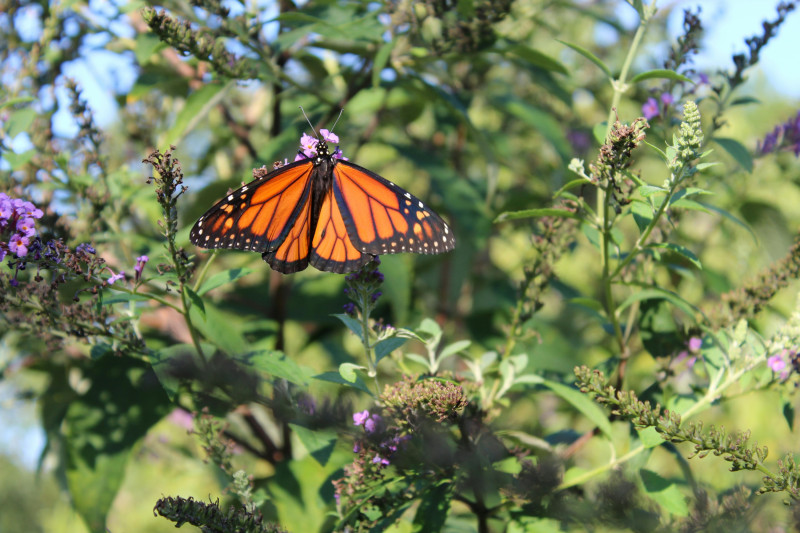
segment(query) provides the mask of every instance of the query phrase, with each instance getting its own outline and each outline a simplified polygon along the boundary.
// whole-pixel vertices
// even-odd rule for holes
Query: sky
[[[695,69],[708,73],[732,69],[731,55],[746,51],[744,39],[762,32],[761,20],[776,18],[775,6],[778,2],[759,0],[674,0],[670,2],[658,1],[662,12],[669,12],[667,17],[669,34],[674,39],[682,32],[683,9],[701,6],[700,16],[706,30],[700,54],[694,57]],[[116,118],[115,89],[125,91],[135,82],[134,64],[121,61],[118,55],[99,51],[84,60],[73,62],[66,70],[70,76],[80,81],[84,91],[84,97],[93,109],[98,123],[102,126],[109,126]],[[790,14],[774,40],[763,51],[758,68],[769,86],[787,97],[800,100],[800,68],[797,68],[797,55],[800,50],[800,10]],[[8,384],[0,382],[0,428],[0,453],[13,455],[29,468],[34,468],[45,439],[40,428],[31,425],[32,407],[15,404],[9,395]],[[59,135],[71,136],[78,130],[68,113],[62,112],[55,118],[54,129]],[[630,6],[621,3],[618,13],[627,28],[635,28],[637,21],[636,13]],[[601,29],[596,36],[597,40],[618,39],[617,33],[610,34]],[[92,0],[90,6],[102,10],[105,0]],[[663,54],[664,50],[645,48],[644,53]],[[747,72],[750,77],[758,77],[752,70]],[[120,33],[125,34],[126,28],[115,28]],[[22,151],[24,147],[15,145],[15,150]],[[20,420],[28,420],[27,425],[20,424]],[[3,348],[0,340],[0,353]]]

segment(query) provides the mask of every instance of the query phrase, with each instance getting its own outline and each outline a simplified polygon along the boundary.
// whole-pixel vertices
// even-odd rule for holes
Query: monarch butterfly
[[[310,264],[319,270],[340,273],[357,270],[378,255],[405,252],[435,254],[453,250],[455,238],[449,226],[435,213],[414,196],[374,172],[347,161],[338,149],[329,153],[328,142],[338,143],[338,136],[321,129],[322,136],[313,137],[306,135],[300,140],[304,147],[295,161],[263,175],[220,200],[197,221],[190,233],[190,242],[204,248],[226,248],[260,252],[272,269],[285,274],[301,271]]]

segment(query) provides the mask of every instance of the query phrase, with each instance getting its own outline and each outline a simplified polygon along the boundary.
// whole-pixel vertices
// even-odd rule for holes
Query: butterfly
[[[344,158],[338,148],[330,153],[328,142],[338,143],[338,136],[321,129],[322,136],[303,135],[304,150],[299,152],[298,160],[268,172],[253,172],[258,178],[229,194],[201,216],[190,232],[190,242],[205,249],[225,248],[259,252],[272,269],[287,274],[304,270],[309,264],[322,271],[341,273],[356,271],[378,255],[404,252],[435,254],[452,250],[456,244],[453,232],[440,216],[427,207],[417,198],[387,179]]]

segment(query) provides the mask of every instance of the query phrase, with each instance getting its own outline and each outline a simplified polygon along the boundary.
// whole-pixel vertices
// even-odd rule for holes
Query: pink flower
[[[642,112],[644,117],[649,120],[659,115],[660,113],[658,101],[655,98],[651,97],[642,105]]]
[[[691,337],[688,343],[688,347],[691,352],[695,352],[699,351],[702,345],[702,339],[698,337]]]
[[[333,144],[335,144],[339,143],[339,137],[328,130],[326,129],[321,129],[320,132],[322,136],[322,138],[329,142]]]
[[[774,372],[779,372],[783,371],[786,367],[786,362],[783,358],[782,354],[777,354],[770,357],[767,362],[769,368]]]
[[[667,106],[668,106],[674,103],[674,99],[672,95],[672,94],[666,92],[661,94],[660,99],[663,104]]]
[[[358,413],[354,413],[353,416],[354,425],[359,426],[365,423],[369,417],[369,413],[368,409]]]

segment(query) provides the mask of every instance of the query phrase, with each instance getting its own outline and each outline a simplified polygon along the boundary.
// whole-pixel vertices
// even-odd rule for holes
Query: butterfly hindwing
[[[441,253],[454,249],[455,238],[448,225],[435,213],[424,205],[420,200],[388,180],[362,167],[346,161],[337,161],[333,171],[333,191],[342,214],[347,233],[355,248],[368,254],[379,255],[390,253],[411,252],[425,254]]]
[[[351,233],[348,229],[338,203],[334,200],[333,190],[329,188],[323,199],[312,244],[310,259],[311,264],[319,270],[340,273],[355,271],[374,257],[368,253],[364,253],[355,247],[350,237]]]
[[[302,248],[303,244],[295,225],[309,222],[300,220],[308,209],[314,166],[312,160],[304,160],[281,168],[255,180],[226,196],[201,217],[189,233],[191,242],[205,248],[224,248],[254,251],[265,253],[277,252],[290,240]],[[287,252],[283,256],[285,261],[291,254]]]

